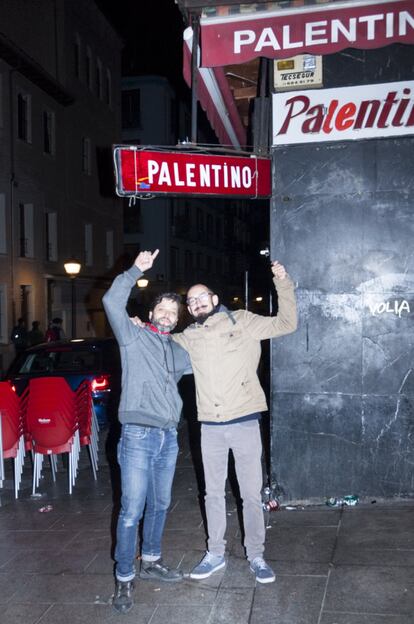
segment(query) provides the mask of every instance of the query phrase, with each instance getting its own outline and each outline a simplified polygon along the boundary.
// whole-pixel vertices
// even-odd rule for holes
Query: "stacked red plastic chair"
[[[15,498],[18,498],[18,493],[20,486],[24,462],[25,452],[23,429],[23,415],[27,396],[27,392],[20,397],[16,393],[15,389],[9,381],[0,382],[0,487],[3,487],[5,476],[4,460],[10,458],[14,459],[14,484]]]
[[[91,464],[95,479],[98,468],[98,437],[99,427],[93,404],[91,384],[89,380],[84,380],[79,386],[76,391],[77,417],[79,425],[79,431],[80,445],[88,448]]]
[[[63,453],[68,453],[68,482],[70,495],[75,484],[77,474],[80,450],[80,406],[81,400],[77,393],[72,390],[64,378],[60,377],[43,377],[43,378],[30,379],[26,413],[26,433],[27,443],[31,444],[34,457],[33,490],[34,495],[39,484],[44,456],[49,456],[51,460],[52,474],[55,481],[56,456]],[[96,467],[91,457],[93,473],[96,480]],[[83,444],[91,444],[84,436]]]

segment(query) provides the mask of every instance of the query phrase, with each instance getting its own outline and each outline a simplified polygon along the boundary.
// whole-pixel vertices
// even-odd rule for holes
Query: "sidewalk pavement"
[[[79,475],[72,496],[67,493],[66,472],[58,472],[56,484],[52,482],[49,469],[45,469],[39,490],[41,497],[31,498],[31,466],[27,457],[20,497],[14,501],[10,462],[6,461],[8,479],[0,493],[0,623],[5,624],[103,624],[115,622],[142,624],[409,624],[414,623],[414,501],[359,505],[355,507],[329,508],[324,505],[267,513],[266,559],[277,572],[276,582],[265,586],[256,583],[243,554],[236,499],[229,490],[227,498],[227,540],[228,562],[226,568],[202,582],[185,578],[182,583],[171,584],[137,580],[134,607],[127,615],[118,615],[112,610],[111,599],[114,588],[112,550],[118,497],[115,474],[102,449],[98,479],[94,483],[84,448]],[[205,532],[199,501],[200,466],[197,449],[190,452],[188,429],[185,423],[180,430],[180,452],[173,489],[173,500],[165,531],[163,557],[170,566],[179,566],[187,574],[205,552]]]

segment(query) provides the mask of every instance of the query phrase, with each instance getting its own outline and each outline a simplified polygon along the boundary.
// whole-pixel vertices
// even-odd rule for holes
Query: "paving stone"
[[[334,568],[330,574],[325,603],[325,608],[330,611],[348,611],[360,613],[410,615],[414,614],[414,567],[390,567],[376,565],[371,567],[363,566],[341,566]]]
[[[323,598],[327,580],[321,577],[308,577],[293,576],[289,577],[278,577],[275,583],[265,585],[257,584],[254,596],[251,620],[251,624],[258,624],[264,622],[276,622],[280,624],[317,624],[323,602]],[[267,621],[265,618],[267,612]]]
[[[266,547],[266,557],[274,560],[283,561],[293,561],[325,563],[330,562],[332,558],[337,537],[337,528],[332,526],[307,526],[277,527],[272,528],[272,534],[270,539],[270,531],[267,532]]]
[[[413,620],[412,616],[404,616],[388,614],[371,614],[349,613],[337,613],[323,612],[320,624],[412,624]]]
[[[1,612],[1,620],[2,624],[36,624],[44,613],[46,613],[51,606],[47,604],[32,604],[12,602],[6,605],[2,605]]]
[[[143,605],[138,606],[136,604],[129,613],[120,615],[113,610],[112,606],[109,603],[105,605],[99,604],[94,605],[60,604],[54,604],[41,619],[40,624],[85,624],[86,621],[89,624],[119,624],[121,620],[123,624],[146,624],[153,622],[152,617],[156,608]],[[15,624],[11,621],[10,624]]]
[[[220,589],[209,618],[208,624],[249,624],[250,618],[251,608],[254,590],[252,589],[248,590],[245,588],[239,588],[237,589]]]

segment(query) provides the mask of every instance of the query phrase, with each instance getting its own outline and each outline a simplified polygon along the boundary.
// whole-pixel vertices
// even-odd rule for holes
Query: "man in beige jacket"
[[[187,294],[188,309],[195,322],[181,333],[171,336],[189,353],[195,378],[198,415],[201,424],[201,445],[206,488],[205,500],[208,529],[208,550],[199,564],[191,571],[190,578],[204,579],[225,566],[225,532],[226,528],[225,487],[229,449],[233,452],[237,477],[243,502],[244,544],[250,568],[259,583],[269,583],[275,580],[274,572],[263,558],[265,535],[264,517],[261,498],[262,480],[262,447],[259,424],[260,412],[267,410],[266,398],[257,376],[257,372],[261,351],[260,341],[285,335],[295,331],[297,324],[296,304],[293,284],[284,267],[277,262],[272,262],[271,268],[278,297],[278,314],[273,317],[265,317],[242,310],[231,312],[219,303],[218,297],[206,285],[198,284],[191,287]]]

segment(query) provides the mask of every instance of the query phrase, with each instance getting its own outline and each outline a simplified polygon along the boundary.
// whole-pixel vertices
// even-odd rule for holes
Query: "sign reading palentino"
[[[139,146],[114,146],[114,155],[116,178],[116,191],[119,196],[152,195],[190,195],[235,196],[257,198],[270,197],[271,190],[270,160],[265,158],[215,155],[173,151],[157,151]]]
[[[244,63],[251,59],[263,56],[272,59],[284,59],[301,53],[320,54],[331,54],[347,48],[370,49],[386,46],[397,42],[410,44],[414,43],[414,0],[362,0],[358,2],[335,2],[321,5],[280,8],[274,11],[241,14],[201,19],[201,47],[203,67],[210,67]]]
[[[414,80],[390,83],[320,90],[312,90],[290,93],[278,93],[273,95],[273,145],[295,144],[300,143],[351,140],[397,136],[414,134],[414,104],[413,100]]]

